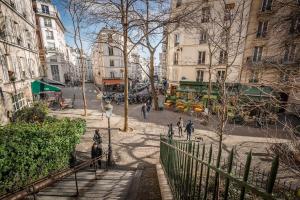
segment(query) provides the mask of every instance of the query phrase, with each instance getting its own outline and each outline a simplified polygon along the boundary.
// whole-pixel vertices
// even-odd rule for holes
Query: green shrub
[[[20,122],[0,127],[0,194],[14,190],[19,188],[49,174],[50,173],[65,168],[68,164],[71,152],[74,152],[75,145],[79,143],[80,137],[85,132],[85,121],[80,119],[78,120],[73,120],[67,119],[59,120],[52,118],[50,120],[46,120],[42,123],[28,123]]]
[[[40,123],[44,121],[45,120],[48,113],[48,108],[46,104],[39,102],[38,103],[34,103],[32,107],[26,107],[21,110],[17,111],[14,115],[13,118],[15,122],[21,122],[34,123],[38,122]]]

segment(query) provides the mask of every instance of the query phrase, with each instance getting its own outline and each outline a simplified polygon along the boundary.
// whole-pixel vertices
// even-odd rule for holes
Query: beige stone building
[[[226,78],[226,82],[231,83],[235,83],[239,82],[240,73],[243,62],[243,52],[239,50],[244,49],[244,43],[247,31],[247,23],[250,6],[250,1],[243,1],[241,0],[224,2],[219,0],[203,1],[199,0],[198,9],[194,16],[190,17],[195,21],[190,22],[194,27],[181,26],[180,24],[176,25],[175,30],[168,34],[166,45],[167,77],[171,85],[178,85],[181,80],[204,82],[208,82],[211,74],[211,81],[216,82],[221,78],[225,78],[226,58],[230,64]],[[189,6],[190,0],[174,0],[172,3],[172,10],[175,12],[183,6]],[[230,27],[228,39],[228,52],[225,51],[225,46],[224,31],[226,27]],[[169,27],[169,33],[171,28]],[[209,46],[212,50],[211,52]]]
[[[38,51],[36,43],[35,24],[35,19],[31,0],[1,0],[0,3],[0,123],[7,123],[10,116],[16,111],[31,103],[32,101],[31,82],[39,77],[39,67],[40,65],[38,55]]]
[[[59,82],[63,83],[67,82],[66,77],[68,69],[67,56],[67,48],[65,40],[65,28],[63,24],[59,13],[57,9],[53,4],[51,0],[33,0],[33,7],[36,15],[37,29],[36,28],[39,50],[39,54],[41,62],[43,69],[43,75],[49,79]]]
[[[97,40],[94,44],[92,52],[93,68],[94,82],[95,80],[96,85],[101,86],[105,85],[111,87],[124,85],[124,74],[125,70],[124,65],[124,58],[122,50],[123,36],[118,32],[112,29],[104,28],[98,34]],[[140,66],[140,56],[134,48],[128,55],[128,77],[131,81],[136,80],[140,80],[142,77],[142,70]],[[132,44],[128,43],[128,49],[131,50]]]
[[[300,109],[300,87],[299,89],[300,65],[300,1],[289,1],[287,0],[282,2],[269,0],[253,0],[251,4],[251,9],[249,17],[248,30],[243,59],[244,64],[242,78],[242,82],[251,85],[266,86],[270,86],[279,92],[283,103],[288,101],[289,107],[298,110]]]

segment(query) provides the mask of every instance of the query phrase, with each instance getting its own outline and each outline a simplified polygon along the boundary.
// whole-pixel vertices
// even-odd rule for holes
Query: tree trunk
[[[124,126],[123,131],[126,132],[128,131],[128,53],[127,51],[128,29],[126,21],[123,28],[123,34],[124,38],[123,47],[124,65],[125,70],[124,75]]]
[[[84,106],[84,114],[82,115],[87,116],[87,104],[85,90],[85,68],[83,58],[83,46],[81,36],[79,24],[78,25],[78,37],[80,44],[80,59],[82,70],[82,94]]]
[[[210,110],[212,110],[211,101],[212,83],[211,79],[212,77],[212,53],[210,43],[209,46],[209,52],[210,50],[209,59],[209,78],[208,93],[207,106],[209,113],[213,112]],[[208,119],[209,121],[209,118]]]
[[[150,78],[151,88],[152,94],[151,94],[153,99],[154,105],[155,110],[158,110],[158,101],[157,94],[155,88],[154,72],[154,53],[152,50],[150,53]]]
[[[87,116],[87,104],[85,90],[85,69],[83,60],[83,56],[82,49],[80,51],[80,56],[82,71],[82,94],[84,107],[84,111],[83,115],[86,116]]]

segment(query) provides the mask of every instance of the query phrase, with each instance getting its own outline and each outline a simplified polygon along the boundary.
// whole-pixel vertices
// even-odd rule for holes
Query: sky
[[[52,0],[53,3],[57,8],[60,14],[61,18],[62,21],[66,29],[65,37],[66,41],[69,46],[76,47],[74,42],[73,31],[73,27],[71,18],[68,12],[63,6],[61,3],[61,0]],[[91,48],[93,40],[93,38],[95,38],[97,31],[98,33],[101,27],[88,27],[88,29],[83,32],[82,37],[85,54],[86,52],[89,56],[91,53]],[[155,65],[159,65],[159,54],[161,51],[161,44],[160,46],[157,50],[155,56]],[[145,58],[149,57],[146,52],[140,51],[141,57]],[[87,35],[87,32],[92,33]]]

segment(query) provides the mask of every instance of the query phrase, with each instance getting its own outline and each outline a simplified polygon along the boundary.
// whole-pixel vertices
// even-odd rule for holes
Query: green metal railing
[[[238,199],[291,199],[284,197],[280,197],[274,192],[275,190],[282,195],[283,194],[279,192],[280,188],[275,188],[276,177],[277,175],[279,164],[279,157],[277,156],[273,159],[269,172],[261,171],[251,167],[252,157],[252,152],[250,151],[247,155],[246,163],[244,164],[234,161],[234,149],[232,149],[228,155],[228,158],[221,162],[221,157],[214,158],[213,148],[212,145],[206,148],[205,144],[201,144],[196,142],[176,141],[161,137],[160,142],[160,160],[167,177],[170,186],[173,193],[174,199],[204,199],[223,199],[227,200]]]

